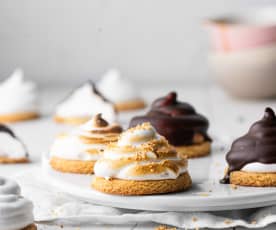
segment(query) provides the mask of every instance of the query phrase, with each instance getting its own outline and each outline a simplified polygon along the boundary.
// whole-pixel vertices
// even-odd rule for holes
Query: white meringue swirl
[[[16,69],[10,77],[0,84],[0,114],[9,114],[18,113],[33,112],[38,113],[38,107],[37,94],[36,87],[34,83],[29,81],[24,81],[24,72],[20,69]]]
[[[122,77],[120,72],[116,69],[111,69],[106,73],[98,83],[97,86],[100,92],[108,99],[114,102],[115,103],[120,103],[128,101],[139,100],[140,96],[138,92],[136,87],[127,79]]]
[[[0,177],[0,230],[19,230],[24,228],[28,226],[34,222],[33,213],[33,207],[32,202],[20,196],[20,187],[15,182],[5,178]]]
[[[105,119],[109,122],[114,122],[116,119],[116,113],[114,107],[112,103],[103,99],[99,94],[95,92],[94,86],[88,82],[83,85],[75,90],[67,99],[57,106],[56,115],[62,117],[77,117],[84,118],[88,117],[89,118],[99,113],[101,113],[104,119]]]

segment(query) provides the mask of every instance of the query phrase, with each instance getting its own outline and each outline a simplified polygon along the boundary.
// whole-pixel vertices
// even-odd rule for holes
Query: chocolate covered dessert
[[[175,92],[171,92],[166,96],[158,99],[153,102],[150,111],[146,115],[142,116],[138,116],[133,118],[130,123],[130,127],[133,127],[144,122],[150,122],[152,126],[154,126],[158,133],[167,138],[170,144],[174,146],[180,154],[187,155],[189,158],[194,157],[198,157],[208,155],[210,152],[210,146],[211,140],[207,133],[208,128],[209,124],[208,120],[203,116],[197,113],[195,109],[191,105],[187,103],[181,102],[177,100],[177,95]]]
[[[221,181],[223,183],[229,183],[238,185],[263,187],[268,186],[276,186],[276,117],[274,111],[270,108],[266,108],[263,118],[252,125],[247,133],[243,136],[234,141],[229,152],[227,153],[226,158],[228,165],[229,165],[225,176]]]

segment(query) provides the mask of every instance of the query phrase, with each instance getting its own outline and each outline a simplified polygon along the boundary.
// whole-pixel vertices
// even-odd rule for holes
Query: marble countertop
[[[187,101],[194,105],[197,111],[208,117],[210,122],[210,133],[215,138],[226,143],[230,144],[233,139],[247,132],[250,124],[263,116],[264,108],[268,106],[276,109],[276,100],[262,100],[256,101],[240,100],[229,97],[221,90],[214,86],[201,86],[178,84],[177,87],[164,86],[152,87],[142,87],[142,94],[149,103],[154,99],[167,93],[172,90],[178,92],[180,100]],[[67,126],[58,125],[53,122],[51,116],[56,104],[70,92],[70,87],[64,88],[47,88],[41,90],[41,109],[43,116],[37,120],[28,122],[12,124],[11,127],[15,132],[26,144],[30,152],[31,164],[13,165],[2,165],[0,168],[0,175],[13,177],[32,167],[40,166],[40,159],[42,154],[46,152],[57,134],[60,132],[71,128]],[[152,223],[140,225],[136,224],[125,226],[90,226],[82,229],[133,229],[137,230],[144,229],[153,229],[159,225]],[[39,229],[49,230],[61,228],[60,226],[44,226],[40,225]],[[130,117],[135,113],[129,114],[122,114],[119,119]],[[63,228],[66,230],[72,229],[76,230],[80,228],[75,227],[73,228]],[[276,226],[265,229],[276,229]],[[144,113],[142,111],[137,113]]]

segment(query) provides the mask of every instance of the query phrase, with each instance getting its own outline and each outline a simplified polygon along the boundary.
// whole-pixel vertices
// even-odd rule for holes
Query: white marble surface
[[[236,137],[247,131],[250,124],[256,120],[263,116],[263,111],[266,106],[270,106],[276,110],[276,100],[256,101],[242,101],[228,97],[220,90],[212,86],[186,86],[183,84],[176,87],[165,86],[151,87],[142,87],[144,97],[150,102],[155,98],[165,94],[172,89],[178,92],[181,100],[187,101],[193,104],[197,110],[208,117],[210,121],[210,131],[213,137],[229,143]],[[29,148],[32,163],[23,165],[0,165],[0,175],[13,177],[17,174],[25,170],[40,164],[40,158],[42,153],[47,151],[56,134],[63,130],[69,128],[64,126],[58,125],[51,121],[50,115],[54,108],[55,104],[63,98],[71,89],[59,88],[53,89],[45,89],[41,91],[41,101],[43,114],[46,114],[40,119],[35,121],[22,123],[13,124],[12,127],[17,134],[22,138]],[[146,225],[136,225],[115,227],[109,226],[91,226],[86,229],[153,229],[157,224],[150,224]],[[60,226],[39,226],[39,228],[45,230],[60,229]],[[47,133],[51,133],[51,135],[43,135],[44,131],[40,129],[42,123],[48,127]],[[76,230],[79,228],[76,227],[72,228],[62,228],[66,230],[72,229]],[[275,229],[276,226],[272,227],[266,229]]]

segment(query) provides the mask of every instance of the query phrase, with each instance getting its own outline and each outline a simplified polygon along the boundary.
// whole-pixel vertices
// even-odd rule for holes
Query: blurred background
[[[119,68],[125,76],[139,82],[153,82],[157,80],[164,82],[178,82],[202,84],[206,84],[211,81],[207,63],[207,56],[210,42],[203,26],[204,19],[228,12],[236,12],[249,8],[255,8],[276,5],[276,0],[196,0],[190,1],[178,0],[52,0],[0,0],[0,80],[7,78],[16,67],[23,68],[27,78],[35,80],[42,85],[75,84],[83,81],[88,78],[97,79],[107,70],[112,67]]]

